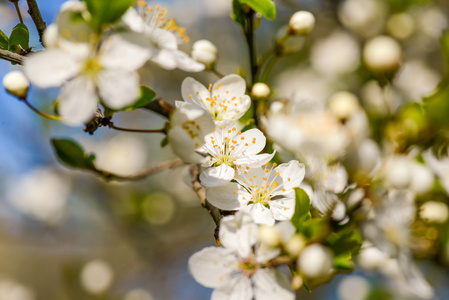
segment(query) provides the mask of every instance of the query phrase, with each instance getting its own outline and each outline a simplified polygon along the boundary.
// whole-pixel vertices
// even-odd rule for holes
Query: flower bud
[[[357,98],[354,94],[345,91],[341,91],[334,94],[330,97],[328,104],[330,111],[335,114],[338,118],[342,120],[346,120],[350,118],[353,114],[360,110],[360,106]]]
[[[292,279],[292,280],[291,284],[293,289],[295,290],[299,290],[302,286],[303,284],[303,280],[301,276],[299,275],[295,275]]]
[[[420,208],[419,214],[420,218],[428,222],[440,223],[441,224],[446,222],[448,218],[449,213],[447,205],[441,202],[431,201],[427,201],[429,202],[424,203]]]
[[[296,234],[297,235],[293,235],[285,244],[284,247],[287,252],[293,257],[294,257],[298,256],[305,246],[305,242],[304,238],[300,235]]]
[[[363,53],[364,60],[368,68],[374,71],[387,71],[396,69],[399,65],[401,58],[402,54],[401,49],[398,43],[393,39],[389,37],[385,36],[378,36],[368,41],[364,48]]]
[[[8,92],[13,95],[21,99],[24,99],[27,95],[29,87],[29,82],[28,80],[22,72],[18,71],[13,71],[6,74],[3,78],[3,84],[7,91]]]
[[[292,15],[289,21],[290,33],[292,35],[306,35],[310,33],[314,27],[315,23],[315,18],[312,13],[311,13],[307,11],[298,11]]]
[[[207,40],[197,40],[193,45],[192,54],[192,58],[196,61],[205,65],[207,69],[208,68],[211,68],[215,63],[217,59],[217,55],[218,51],[215,45],[209,41]]]
[[[298,261],[298,266],[302,274],[308,278],[315,279],[329,275],[332,269],[333,261],[333,255],[329,249],[319,244],[313,244],[304,249],[301,254]]]
[[[271,91],[269,87],[264,83],[259,82],[254,84],[251,91],[251,95],[256,98],[266,98],[270,95]]]
[[[277,227],[269,226],[265,225],[260,227],[258,233],[258,237],[259,241],[269,246],[274,247],[280,244],[282,239],[281,233]]]
[[[358,258],[358,262],[361,267],[367,270],[375,270],[381,266],[388,258],[386,254],[375,247],[364,247],[366,248],[362,248],[359,254]]]

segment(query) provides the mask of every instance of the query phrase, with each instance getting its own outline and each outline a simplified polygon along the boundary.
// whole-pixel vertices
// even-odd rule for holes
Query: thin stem
[[[165,128],[159,129],[137,129],[125,128],[116,126],[111,122],[107,125],[111,128],[116,130],[128,132],[145,133],[159,133],[166,134],[166,132]]]
[[[18,0],[17,2],[13,2],[14,6],[15,6],[16,10],[17,13],[21,24],[24,24],[22,16],[20,10],[18,3]]]
[[[153,175],[162,171],[176,167],[185,163],[180,159],[175,159],[173,160],[161,162],[149,168],[145,169],[138,173],[133,175],[125,176],[115,174],[102,170],[95,169],[94,172],[101,176],[108,181],[134,181],[143,179],[151,175]]]
[[[260,81],[262,82],[266,82],[268,78],[268,76],[274,66],[279,58],[279,56],[278,54],[274,54],[267,63],[266,67],[265,68],[260,77]]]
[[[42,17],[38,6],[36,2],[36,0],[27,0],[29,10],[28,11],[28,12],[32,18],[38,32],[40,38],[40,42],[42,42],[43,34],[46,28],[46,23],[44,22]]]
[[[9,61],[13,63],[19,64],[23,64],[26,58],[25,56],[7,51],[2,49],[0,49],[0,59],[3,59]]]
[[[254,11],[250,10],[247,15],[247,27],[245,31],[245,35],[248,46],[250,61],[251,82],[250,86],[253,86],[254,83],[256,78],[255,77],[256,71],[257,73],[257,68],[256,53],[254,45]]]
[[[20,100],[23,100],[25,104],[35,112],[41,116],[51,120],[62,121],[63,119],[62,117],[48,114],[48,113],[43,112],[36,108],[30,103],[28,101],[26,98]]]
[[[214,67],[209,70],[209,71],[216,75],[217,77],[222,78],[225,76],[219,72],[215,67]]]

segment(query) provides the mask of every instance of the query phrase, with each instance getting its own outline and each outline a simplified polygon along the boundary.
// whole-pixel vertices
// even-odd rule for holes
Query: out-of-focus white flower
[[[215,206],[221,209],[228,210],[243,210],[248,212],[252,217],[256,223],[271,225],[275,224],[275,220],[290,220],[294,213],[295,209],[295,197],[294,188],[299,186],[303,179],[305,174],[305,167],[297,161],[289,161],[291,162],[282,164],[273,169],[263,168],[248,168],[242,170],[237,164],[237,175],[234,179],[238,183],[230,183],[223,186],[207,189],[207,195],[208,201]]]
[[[447,193],[449,194],[449,157],[445,156],[438,159],[434,156],[431,150],[429,149],[423,153],[423,157],[424,157],[426,163],[440,179],[442,185],[446,192]]]
[[[202,165],[207,168],[200,175],[201,184],[207,187],[214,187],[226,184],[235,177],[236,169],[255,168],[267,163],[271,160],[275,153],[269,154],[256,154],[264,149],[266,141],[265,137],[261,131],[257,129],[251,129],[242,133],[236,129],[233,123],[229,123],[228,126],[223,125],[211,133],[206,135],[204,145],[195,151],[208,158]]]
[[[447,29],[449,25],[449,21],[447,16],[440,8],[433,6],[428,7],[428,8],[421,10],[419,16],[418,14],[418,19],[419,29],[428,36],[435,39],[439,39],[443,33],[445,29]]]
[[[263,266],[267,261],[278,255],[280,251],[268,251],[256,244],[257,228],[246,213],[239,212],[234,216],[224,217],[221,222],[219,235],[221,244],[225,248],[207,247],[191,256],[189,260],[189,270],[195,280],[206,287],[215,288],[212,294],[212,299],[222,300],[229,299],[255,300],[272,299],[295,299],[289,281],[282,272]]]
[[[0,277],[0,299],[9,300],[32,300],[36,299],[34,293],[31,289],[16,281],[5,277]]]
[[[376,36],[368,41],[365,45],[363,52],[363,57],[366,64],[371,70],[376,71],[386,71],[398,68],[400,62],[402,58],[402,51],[400,45],[393,39],[389,37],[385,36]]]
[[[329,275],[332,271],[333,261],[333,255],[331,251],[326,247],[320,244],[312,244],[304,249],[301,253],[298,260],[298,269],[300,270],[301,274],[310,279],[315,279],[321,277],[325,277]]]
[[[106,143],[96,146],[102,149],[98,151],[95,163],[98,168],[117,174],[124,175],[132,175],[143,169],[144,166],[147,159],[147,153],[145,144],[140,140],[134,136],[123,134],[118,134],[118,135],[108,140]]]
[[[338,16],[343,25],[359,35],[363,37],[369,37],[378,34],[383,28],[386,11],[385,6],[382,2],[373,0],[345,0],[338,10]]]
[[[420,102],[423,97],[431,95],[435,90],[437,86],[441,79],[439,75],[424,62],[419,60],[413,60],[405,63],[399,70],[396,76],[395,75],[394,83],[407,98],[406,100],[416,101]]]
[[[367,270],[376,270],[388,259],[388,255],[383,252],[377,248],[371,245],[363,246],[358,256],[358,262],[361,267]]]
[[[253,97],[260,98],[267,98],[271,93],[271,91],[268,85],[264,83],[260,82],[258,82],[254,84],[251,90],[251,94]]]
[[[208,40],[197,40],[192,46],[192,58],[196,61],[203,64],[208,68],[212,68],[214,65],[217,59],[218,50],[214,44]]]
[[[77,124],[87,122],[93,117],[97,107],[97,98],[100,97],[104,104],[113,109],[120,109],[133,103],[139,97],[139,79],[136,69],[140,68],[146,61],[148,57],[146,52],[139,47],[127,42],[120,36],[114,35],[105,39],[97,52],[93,49],[94,45],[86,44],[78,44],[68,52],[65,48],[52,48],[34,54],[27,59],[24,65],[25,71],[31,82],[42,88],[59,86],[63,85],[59,107],[59,112],[68,124]]]
[[[382,160],[381,158],[380,151],[379,147],[376,142],[370,139],[366,139],[360,143],[357,153],[358,157],[358,164],[359,168],[367,174],[369,174],[377,169],[380,165]]]
[[[68,180],[63,176],[51,168],[39,168],[31,171],[22,177],[17,178],[9,190],[7,198],[11,204],[25,214],[40,221],[52,225],[56,225],[63,219],[69,194],[70,188]]]
[[[184,28],[177,26],[173,19],[166,21],[165,17],[166,13],[166,9],[162,9],[158,6],[154,8],[150,6],[139,6],[139,11],[132,7],[122,16],[122,21],[134,32],[145,35],[146,39],[142,39],[138,36],[126,35],[129,40],[146,47],[151,60],[162,68],[170,70],[177,68],[190,72],[199,72],[204,70],[205,66],[197,62],[185,53],[178,49],[178,40],[175,34],[178,34],[181,40],[187,41],[188,39],[184,32]]]
[[[338,287],[338,291],[339,299],[344,300],[362,300],[366,299],[369,294],[370,290],[370,285],[368,280],[363,277],[356,275],[351,275],[346,277],[339,283]]]
[[[80,278],[81,284],[84,289],[91,294],[97,295],[103,293],[111,286],[114,276],[113,270],[109,264],[101,260],[92,260],[83,267],[81,271]]]
[[[398,13],[391,16],[388,20],[387,25],[387,29],[392,36],[399,39],[405,39],[409,37],[414,33],[415,29],[415,22],[410,14],[404,12]]]
[[[330,35],[317,41],[312,47],[310,61],[314,69],[325,75],[332,76],[336,76],[354,71],[359,66],[360,58],[360,54],[359,43],[349,34],[342,31],[335,31]]]
[[[355,95],[349,92],[345,91],[340,91],[332,95],[328,101],[328,106],[331,112],[335,114],[339,119],[346,120],[352,116],[361,109],[358,99]]]
[[[426,201],[419,209],[419,214],[420,218],[428,222],[440,223],[441,224],[446,222],[448,218],[449,212],[448,206],[445,203],[433,201]]]
[[[310,33],[313,29],[315,25],[315,18],[313,14],[307,11],[296,11],[291,17],[289,21],[289,25],[291,34],[296,35],[306,35]]]
[[[258,237],[258,241],[270,247],[277,247],[281,245],[285,245],[292,237],[294,234],[296,229],[290,221],[282,221],[273,226],[263,225],[259,226]]]
[[[18,71],[12,71],[8,73],[3,77],[3,85],[9,93],[19,98],[19,99],[23,99],[26,98],[28,92],[29,86],[29,82],[22,72]]]
[[[284,248],[287,252],[290,255],[294,257],[298,256],[304,248],[306,244],[305,238],[298,234],[296,234],[291,236],[291,238],[287,240],[284,244]]]
[[[397,91],[392,87],[388,85],[382,88],[377,81],[371,80],[364,84],[361,91],[362,95],[362,100],[366,109],[381,115],[384,115],[390,112],[391,113],[395,112],[401,103],[401,98]]]
[[[409,186],[412,178],[412,174],[411,170],[412,166],[411,160],[407,157],[403,155],[395,155],[387,158],[385,162],[385,166],[384,177],[387,185],[396,188],[405,188]]]
[[[428,166],[412,161],[412,178],[410,184],[410,189],[418,195],[427,193],[431,190],[434,184],[434,174]]]
[[[251,100],[249,96],[245,95],[246,87],[244,79],[237,75],[232,74],[222,78],[213,85],[210,85],[208,89],[202,85],[202,84],[190,77],[186,78],[183,82],[181,88],[182,92],[182,96],[185,102],[193,104],[209,112],[214,120],[215,122],[224,121],[237,121],[247,111],[251,104]]]
[[[204,157],[194,151],[204,144],[204,137],[215,129],[215,125],[211,116],[207,111],[199,107],[195,104],[180,101],[176,101],[176,109],[171,116],[170,121],[171,126],[168,132],[169,143],[174,153],[180,157],[184,161],[188,163],[201,163],[204,159]]]

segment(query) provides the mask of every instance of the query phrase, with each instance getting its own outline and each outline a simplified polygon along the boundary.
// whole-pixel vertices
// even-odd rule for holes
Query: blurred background
[[[180,167],[131,183],[108,183],[93,174],[67,168],[58,162],[50,145],[50,138],[74,138],[87,152],[96,154],[98,168],[125,175],[134,174],[161,161],[176,158],[169,147],[160,148],[162,136],[155,134],[123,133],[100,127],[93,136],[83,132],[82,127],[73,128],[57,122],[44,119],[1,89],[0,94],[0,300],[29,300],[114,299],[137,300],[170,299],[208,299],[212,290],[200,286],[188,275],[187,264],[188,257],[206,246],[215,245],[213,233],[215,225],[185,181],[187,169]],[[443,32],[449,28],[449,2],[445,0],[326,0],[275,0],[279,17],[273,22],[262,19],[256,35],[258,53],[262,54],[271,48],[276,37],[296,10],[312,11],[317,19],[315,29],[308,38],[294,38],[288,44],[289,54],[279,60],[267,79],[277,99],[306,95],[324,102],[336,91],[349,90],[358,96],[365,110],[381,116],[393,112],[404,103],[418,101],[433,92],[445,73],[440,41]],[[238,25],[230,17],[232,0],[172,0],[155,2],[168,9],[168,17],[174,17],[178,25],[185,27],[191,41],[181,47],[190,54],[192,41],[208,39],[217,46],[219,53],[217,68],[223,74],[238,73],[245,74],[249,68],[245,40]],[[382,275],[357,268],[354,274],[337,276],[333,281],[314,289],[312,295],[300,289],[298,299],[401,299]],[[404,60],[393,81],[388,104],[378,97],[381,89],[362,64],[363,45],[371,38],[381,34],[393,37],[401,47]],[[167,101],[181,100],[180,88],[183,79],[189,75],[206,84],[218,80],[213,73],[188,74],[182,71],[167,71],[149,63],[141,72],[142,82]],[[436,299],[449,299],[449,268],[435,263],[431,246],[425,249],[419,264],[424,274],[436,290]],[[149,111],[121,112],[114,116],[114,125],[132,128],[161,128],[166,120]],[[31,86],[29,101],[42,110],[49,112],[58,93],[57,89],[40,90]],[[8,35],[19,21],[14,7],[8,0],[0,0],[0,28]],[[55,20],[62,0],[37,0],[43,17],[48,25]],[[27,13],[26,0],[19,2],[26,26],[30,29],[30,44],[35,52],[42,50],[35,27]],[[0,77],[20,67],[0,60]],[[449,262],[449,246],[443,254]],[[447,232],[447,219],[442,232]]]

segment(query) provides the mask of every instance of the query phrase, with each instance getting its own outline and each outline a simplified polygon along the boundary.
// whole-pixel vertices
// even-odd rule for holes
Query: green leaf
[[[156,95],[154,91],[147,87],[141,85],[140,90],[140,96],[138,100],[132,105],[122,110],[128,111],[137,109],[143,107],[152,101],[153,101]]]
[[[162,148],[166,147],[169,143],[169,140],[167,136],[162,139],[160,144],[161,148]]]
[[[352,260],[352,256],[350,252],[348,252],[334,257],[333,262],[333,266],[337,271],[344,272],[352,272],[354,269],[354,263]]]
[[[8,50],[9,46],[9,39],[1,29],[0,32],[0,49],[7,50]]]
[[[303,189],[299,188],[295,188],[296,203],[295,206],[295,212],[291,220],[292,223],[295,227],[298,233],[300,231],[304,222],[310,219],[310,211],[309,213],[310,205],[310,201],[309,197],[305,191]]]
[[[89,169],[94,170],[95,168],[93,163],[95,159],[95,156],[91,154],[87,156],[79,144],[72,140],[66,139],[52,139],[51,142],[56,154],[61,161],[70,167],[84,169]]]
[[[252,8],[255,11],[259,13],[264,17],[272,21],[276,19],[276,8],[274,2],[271,0],[239,0],[240,4],[245,4]]]
[[[17,46],[20,46],[23,50],[27,50],[29,47],[29,33],[28,29],[26,25],[20,23],[14,27],[11,34],[9,38],[8,48],[9,50],[17,53]]]
[[[241,6],[241,4],[239,0],[233,0],[232,3],[232,9],[231,18],[236,21],[236,22],[242,26],[246,25],[245,24],[245,14]]]
[[[331,247],[334,252],[337,256],[341,254],[348,254],[348,253],[353,255],[357,254],[360,250],[361,246],[363,242],[363,239],[359,231],[354,226],[350,226],[346,228],[337,232],[333,232],[328,238],[327,240]]]
[[[135,0],[85,0],[88,10],[92,16],[92,20],[91,21],[93,26],[97,31],[101,31],[104,24],[112,24],[118,21],[127,10],[130,6],[134,5]]]

